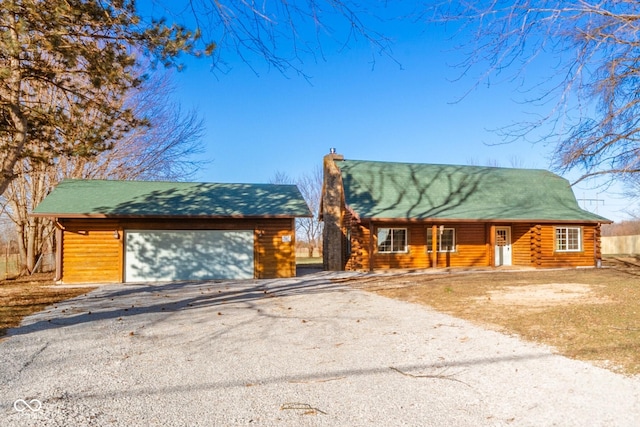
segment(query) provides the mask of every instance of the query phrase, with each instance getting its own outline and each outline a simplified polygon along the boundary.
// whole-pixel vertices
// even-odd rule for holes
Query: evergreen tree
[[[151,60],[154,65],[176,66],[180,54],[209,54],[213,49],[213,44],[198,52],[195,46],[198,34],[178,25],[167,25],[162,19],[144,23],[131,0],[2,0],[0,16],[0,195],[4,192],[16,173],[16,163],[22,159],[49,162],[60,156],[92,157],[107,149],[124,134],[146,122],[123,104],[126,94],[141,84],[139,65]]]

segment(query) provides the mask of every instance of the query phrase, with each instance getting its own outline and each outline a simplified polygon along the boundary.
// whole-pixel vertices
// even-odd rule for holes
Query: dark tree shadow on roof
[[[400,170],[396,167],[391,175],[380,168],[358,173],[355,177],[348,172],[343,174],[346,201],[361,217],[372,218],[426,219],[454,213],[476,194],[481,184],[486,184],[489,179],[485,170],[479,171],[475,174],[462,174],[459,167],[444,167],[432,170],[426,175],[420,165],[407,164]]]
[[[602,219],[580,208],[567,180],[543,170],[533,170],[446,165],[394,164],[389,165],[382,162],[355,162],[355,164],[342,166],[342,173],[346,203],[360,218],[399,219],[456,219],[553,220],[594,222]]]
[[[108,216],[183,217],[248,217],[277,216],[288,217],[311,216],[310,210],[295,185],[186,183],[137,183],[143,189],[113,198],[120,201],[111,205],[106,204],[93,207],[94,211]],[[159,186],[166,187],[163,189],[153,189]]]

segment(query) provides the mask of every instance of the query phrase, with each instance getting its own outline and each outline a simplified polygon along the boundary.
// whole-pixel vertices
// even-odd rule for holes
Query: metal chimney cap
[[[336,148],[330,148],[330,154],[335,154],[336,152]]]

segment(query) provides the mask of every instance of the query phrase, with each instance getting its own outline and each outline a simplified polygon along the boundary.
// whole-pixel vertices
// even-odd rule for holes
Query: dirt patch
[[[524,307],[537,308],[541,308],[560,305],[575,304],[601,304],[610,301],[607,297],[599,295],[595,289],[599,285],[593,285],[577,283],[550,283],[546,284],[542,284],[518,286],[508,286],[500,289],[492,290],[487,290],[487,297],[477,297],[475,301],[485,301],[499,305],[516,305]]]
[[[350,282],[352,286],[389,297],[427,305],[435,309],[508,334],[515,334],[525,339],[553,346],[560,353],[569,357],[588,361],[615,371],[633,374],[640,374],[640,264],[636,258],[624,259],[607,259],[604,268],[548,270],[459,272],[451,270],[436,274],[432,271],[366,276]]]

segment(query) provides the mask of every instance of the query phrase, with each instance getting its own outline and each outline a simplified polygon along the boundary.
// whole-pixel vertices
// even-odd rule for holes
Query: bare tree
[[[284,172],[280,171],[276,171],[269,183],[278,184],[296,184],[313,215],[311,218],[296,218],[296,229],[298,238],[308,250],[308,256],[313,257],[315,249],[321,249],[323,223],[319,221],[319,207],[321,196],[323,177],[323,170],[317,165],[310,173],[304,174],[297,179],[292,178]]]
[[[53,248],[53,237],[54,227],[52,221],[47,218],[30,217],[29,215],[35,206],[41,202],[55,184],[51,167],[42,162],[34,162],[24,159],[15,166],[16,176],[11,182],[3,195],[4,209],[7,216],[14,225],[17,237],[19,260],[20,260],[19,273],[32,273],[35,269],[38,260],[48,248],[50,253]]]
[[[618,223],[606,224],[602,225],[602,236],[612,236],[635,235],[640,235],[640,219],[635,219],[633,220],[625,220]]]
[[[376,29],[380,25],[382,13],[389,7],[386,1],[359,2],[351,0],[311,0],[303,2],[280,1],[258,2],[248,2],[244,0],[191,0],[187,2],[171,3],[165,0],[153,0],[155,14],[169,15],[182,22],[194,22],[201,39],[216,45],[213,53],[213,69],[226,72],[231,68],[229,58],[239,58],[257,73],[256,63],[262,62],[282,73],[292,71],[305,77],[304,60],[324,60],[324,51],[329,44],[337,47],[340,51],[345,52],[353,45],[362,42],[370,45],[373,64],[379,54],[393,60],[389,39]]]
[[[15,277],[19,272],[17,267],[19,255],[18,254],[18,250],[16,230],[15,224],[9,219],[3,209],[2,213],[0,215],[0,271],[4,269],[4,276],[0,276],[0,279],[6,279],[10,277]]]
[[[6,0],[0,10],[0,196],[15,176],[13,167],[23,158],[52,162],[63,156],[91,157],[112,147],[113,143],[131,130],[145,124],[122,103],[129,91],[139,86],[145,77],[135,73],[141,61],[181,68],[180,54],[209,55],[215,52],[214,69],[226,69],[223,54],[238,55],[249,65],[255,55],[282,72],[292,69],[302,74],[302,56],[309,55],[315,60],[323,56],[321,38],[336,39],[343,49],[359,38],[371,44],[376,53],[389,53],[387,39],[372,29],[377,17],[371,15],[369,7],[354,1],[333,0],[298,2],[280,1],[259,3],[242,0],[196,0],[177,2],[154,0],[148,16],[143,16],[133,0],[106,1],[90,0]],[[181,8],[189,16],[182,20],[194,28],[174,22],[167,24],[167,9]],[[386,6],[386,2],[374,2],[375,7]],[[91,120],[82,120],[91,109]],[[336,28],[329,26],[329,22],[338,24]]]
[[[207,161],[197,159],[204,151],[201,140],[204,127],[202,120],[195,111],[183,112],[179,104],[169,101],[175,89],[170,80],[171,73],[156,73],[140,88],[132,92],[125,102],[126,107],[145,120],[145,126],[133,129],[116,142],[110,150],[105,151],[94,157],[64,157],[59,159],[55,165],[58,172],[58,181],[63,178],[141,180],[169,180],[180,181],[190,179]]]
[[[488,158],[483,162],[478,161],[476,158],[468,158],[466,162],[467,165],[474,166],[500,167],[505,167],[501,165],[500,161],[494,158]],[[518,156],[511,156],[509,159],[509,166],[506,167],[515,168],[523,168],[527,167],[525,160]]]
[[[291,185],[295,185],[296,183],[294,179],[292,178],[285,172],[277,170],[269,181],[269,183],[274,184]]]
[[[507,140],[528,137],[543,124],[551,125],[551,131],[540,139],[555,144],[554,164],[559,170],[580,169],[583,175],[579,180],[603,175],[612,178],[623,178],[640,173],[640,101],[638,81],[640,77],[640,3],[634,0],[600,1],[581,0],[553,1],[516,0],[512,1],[449,1],[439,4],[432,19],[458,23],[458,35],[464,37],[463,47],[466,57],[460,65],[464,75],[482,67],[478,84],[502,79],[519,82],[527,103],[546,112],[536,120],[506,127],[503,135]],[[526,80],[525,72],[543,58],[549,73],[543,82]]]
[[[61,180],[66,178],[109,179],[185,180],[192,176],[204,162],[194,157],[202,151],[201,138],[203,127],[202,122],[194,112],[182,113],[178,105],[170,101],[173,89],[165,73],[152,78],[146,84],[132,92],[125,102],[138,117],[145,118],[145,129],[135,128],[113,143],[113,147],[92,157],[76,156],[57,157],[53,163],[24,158],[15,167],[15,176],[2,197],[6,214],[13,223],[17,232],[21,273],[32,273],[43,253],[53,251],[54,226],[49,219],[28,216],[31,212]],[[90,120],[92,112],[87,110],[83,119]]]
[[[313,216],[309,218],[298,218],[296,225],[297,229],[304,235],[308,250],[308,256],[313,258],[314,249],[321,249],[323,223],[319,221],[319,212],[322,188],[323,180],[323,170],[317,165],[311,173],[303,175],[297,180],[297,185],[303,197],[309,206]]]

